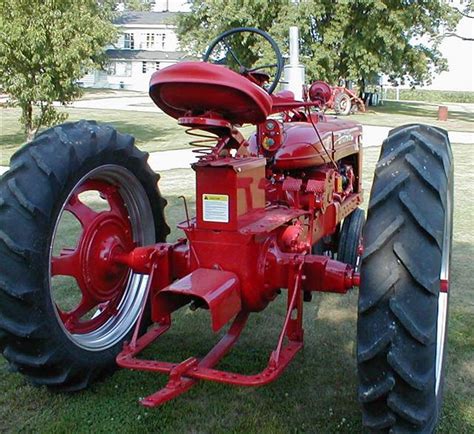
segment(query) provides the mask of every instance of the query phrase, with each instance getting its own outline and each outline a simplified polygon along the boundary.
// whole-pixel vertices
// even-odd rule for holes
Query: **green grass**
[[[187,148],[190,137],[184,133],[185,129],[177,125],[175,120],[159,112],[139,112],[116,110],[97,110],[68,108],[64,109],[69,115],[68,121],[76,121],[82,119],[95,120],[112,125],[120,131],[134,136],[140,148],[149,152],[179,149]],[[0,137],[0,165],[8,165],[11,156],[24,142],[24,135],[18,122],[21,110],[14,108],[1,108]]]
[[[474,131],[474,106],[471,111],[449,108],[449,116],[447,121],[437,121],[438,104],[432,104],[417,102],[389,101],[385,101],[383,105],[375,107],[369,107],[367,112],[349,116],[348,119],[360,122],[365,125],[370,125],[394,127],[409,123],[426,123],[440,127],[450,131]]]
[[[155,410],[146,409],[138,405],[137,399],[153,392],[166,383],[163,375],[120,370],[106,380],[81,393],[66,395],[48,392],[45,388],[36,388],[28,385],[21,375],[9,373],[5,360],[0,360],[0,431],[81,432],[111,432],[216,433],[227,432],[250,433],[278,433],[299,432],[324,433],[362,433],[361,418],[356,398],[357,387],[355,353],[357,291],[344,296],[332,294],[316,294],[312,302],[305,305],[305,348],[276,382],[261,388],[239,388],[208,383],[199,384],[188,393]],[[466,176],[472,171],[472,145],[454,145],[455,171],[455,203],[447,384],[440,433],[474,433],[474,296],[472,289],[474,246],[472,184]],[[220,366],[224,368],[244,372],[256,372],[264,366],[276,340],[285,309],[285,298],[281,297],[263,312],[253,315],[240,343]],[[178,314],[171,331],[146,352],[148,357],[157,356],[165,360],[180,360],[205,353],[216,339],[210,331],[207,312],[184,310]],[[184,219],[185,213],[179,195],[184,194],[193,208],[194,188],[193,170],[163,171],[160,188],[169,201],[167,216],[171,226]],[[379,148],[369,148],[364,151],[364,187],[368,193]],[[170,239],[176,239],[179,233],[175,230]]]
[[[400,89],[399,94],[400,100],[415,101],[421,101],[433,103],[474,103],[474,92],[470,91],[444,91],[420,89]],[[396,99],[396,90],[392,88],[388,88],[386,96],[387,99]]]

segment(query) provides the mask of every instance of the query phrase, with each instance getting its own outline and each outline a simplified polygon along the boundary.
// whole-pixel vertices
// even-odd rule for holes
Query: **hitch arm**
[[[137,364],[142,364],[139,370],[157,371],[169,373],[170,379],[164,388],[149,396],[141,400],[141,404],[147,407],[154,407],[162,404],[174,398],[190,389],[197,381],[197,377],[191,379],[189,374],[202,369],[211,368],[217,364],[229,351],[238,339],[247,321],[249,314],[248,312],[242,312],[238,314],[228,332],[221,339],[213,349],[199,362],[196,358],[192,357],[178,364],[173,364],[165,362],[151,361],[142,361],[130,358],[126,361],[122,359],[117,358],[118,364],[123,367],[128,367],[133,369],[137,369]]]

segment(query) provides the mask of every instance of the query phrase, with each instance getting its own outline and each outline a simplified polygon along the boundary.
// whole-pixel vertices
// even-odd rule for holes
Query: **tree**
[[[361,86],[377,74],[386,73],[393,82],[408,82],[412,84],[422,84],[430,81],[433,72],[440,72],[448,68],[437,47],[439,42],[436,36],[444,29],[453,29],[459,18],[458,14],[444,2],[409,0],[302,0],[295,2],[284,0],[265,1],[261,0],[194,0],[191,14],[180,14],[177,23],[181,44],[197,55],[202,54],[204,48],[211,38],[223,31],[236,26],[253,26],[267,31],[276,39],[283,51],[288,45],[288,27],[297,24],[300,30],[301,61],[305,64],[308,79],[322,79],[334,83],[341,79],[358,81]],[[248,45],[244,49],[256,48]]]
[[[114,26],[106,19],[99,3],[94,0],[47,0],[41,1],[19,0],[0,0],[2,20],[0,30],[0,86],[10,95],[13,104],[20,107],[22,112],[21,121],[28,140],[32,139],[41,126],[48,126],[65,120],[66,115],[57,111],[53,105],[56,100],[64,105],[78,97],[82,93],[77,81],[90,69],[102,66],[105,60],[103,52],[105,45],[114,40],[116,33]]]
[[[474,0],[468,0],[465,4],[463,9],[455,8],[460,17],[460,19],[467,18],[474,21]],[[443,38],[446,37],[455,37],[460,39],[464,41],[474,41],[474,38],[463,35],[458,33],[454,31],[449,31],[440,36]],[[471,26],[474,24],[472,22]]]

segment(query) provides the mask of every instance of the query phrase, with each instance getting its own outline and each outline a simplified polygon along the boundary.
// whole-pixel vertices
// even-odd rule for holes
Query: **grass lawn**
[[[186,148],[191,137],[184,133],[185,129],[177,125],[175,120],[161,113],[115,110],[99,110],[68,108],[64,109],[69,115],[68,121],[76,121],[82,119],[96,120],[100,122],[111,124],[120,131],[134,136],[140,148],[149,152],[179,149]],[[0,165],[8,165],[11,155],[23,144],[24,136],[18,122],[21,110],[14,108],[1,108],[0,137]]]
[[[311,303],[305,304],[305,348],[276,382],[261,388],[239,388],[208,383],[199,384],[189,392],[157,409],[146,409],[138,405],[137,399],[153,392],[165,384],[166,376],[119,369],[113,376],[83,392],[70,395],[51,393],[44,388],[36,388],[26,384],[21,375],[9,373],[6,362],[0,357],[0,431],[81,432],[127,432],[200,433],[204,432],[275,433],[301,432],[322,433],[362,433],[360,412],[356,397],[356,376],[355,347],[357,290],[345,296],[330,294],[316,294]],[[474,296],[472,289],[474,246],[473,214],[474,202],[470,193],[472,182],[465,176],[472,172],[472,145],[454,145],[455,171],[455,205],[447,384],[440,433],[474,433]],[[276,340],[285,309],[285,298],[281,297],[264,312],[253,315],[239,345],[221,364],[223,368],[244,372],[256,372],[263,367]],[[179,361],[191,356],[204,354],[216,339],[210,330],[207,312],[185,310],[177,314],[172,330],[145,353],[151,358],[154,354],[165,360]],[[163,195],[168,198],[167,217],[171,226],[184,219],[184,210],[179,195],[184,194],[193,209],[194,189],[193,171],[185,169],[163,172],[160,184]],[[368,193],[379,148],[369,148],[364,151],[365,160],[364,187]],[[174,230],[170,238],[175,240],[179,233]]]
[[[394,127],[409,123],[426,123],[440,127],[450,131],[474,131],[474,105],[470,111],[450,108],[448,121],[438,121],[437,116],[439,104],[433,104],[421,102],[393,101],[384,101],[383,105],[375,107],[369,107],[367,112],[348,116],[352,120],[357,121],[365,125],[387,126]]]

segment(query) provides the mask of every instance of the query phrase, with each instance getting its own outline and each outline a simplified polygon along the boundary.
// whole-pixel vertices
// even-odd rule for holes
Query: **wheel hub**
[[[80,257],[80,267],[84,282],[83,291],[97,302],[104,302],[112,300],[122,292],[129,272],[127,267],[113,260],[114,254],[128,252],[133,249],[133,243],[129,221],[114,215],[105,213],[98,215],[90,227],[85,230],[84,235],[79,245]]]

